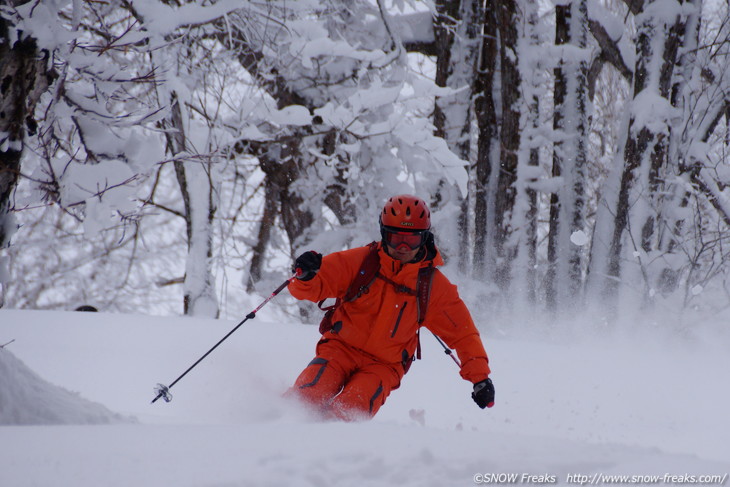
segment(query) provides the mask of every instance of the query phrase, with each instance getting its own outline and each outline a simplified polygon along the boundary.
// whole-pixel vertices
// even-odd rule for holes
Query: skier
[[[472,398],[481,409],[494,405],[494,388],[489,376],[488,358],[475,325],[455,286],[438,270],[429,271],[444,263],[431,234],[430,212],[423,200],[410,194],[389,198],[380,215],[381,242],[324,256],[314,251],[305,252],[296,259],[293,270],[298,277],[287,286],[293,297],[322,303],[326,298],[340,298],[319,327],[323,334],[316,346],[316,356],[300,374],[289,393],[311,405],[325,417],[349,421],[373,418],[391,392],[397,388],[419,349],[419,328],[424,325],[457,352],[461,362],[460,376],[474,384]],[[354,296],[347,294],[353,283],[359,288]],[[374,277],[367,282],[358,282],[366,273]],[[368,256],[374,256],[374,269],[369,269]]]

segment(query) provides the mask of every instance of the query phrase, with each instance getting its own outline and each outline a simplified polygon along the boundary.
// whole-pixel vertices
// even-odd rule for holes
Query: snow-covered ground
[[[0,354],[0,486],[320,486],[465,486],[496,482],[526,484],[610,483],[613,475],[626,475],[619,483],[668,484],[693,478],[718,486],[730,474],[730,388],[727,383],[730,359],[726,340],[674,339],[646,333],[550,340],[484,337],[492,364],[498,402],[494,408],[480,411],[470,399],[470,385],[459,378],[455,364],[444,355],[431,335],[422,334],[423,360],[417,363],[374,420],[358,424],[320,423],[280,396],[311,358],[317,336],[316,328],[263,315],[247,323],[172,389],[173,401],[150,404],[156,382],[170,383],[237,323],[226,321],[84,313],[0,310],[0,345],[13,340]]]

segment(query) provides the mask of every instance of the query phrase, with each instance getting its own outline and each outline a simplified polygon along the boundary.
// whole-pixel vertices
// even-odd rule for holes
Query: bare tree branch
[[[594,19],[589,19],[589,29],[601,48],[601,52],[600,56],[604,61],[609,63],[615,67],[628,81],[632,81],[633,71],[628,66],[622,55],[617,42],[609,36],[605,28],[601,23]]]

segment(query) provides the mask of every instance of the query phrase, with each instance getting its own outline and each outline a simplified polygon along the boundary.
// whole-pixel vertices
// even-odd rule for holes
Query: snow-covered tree
[[[587,1],[578,0],[562,5],[555,5],[556,25],[555,44],[561,48],[561,57],[554,69],[554,105],[553,128],[555,132],[552,165],[552,177],[561,183],[551,195],[548,252],[548,270],[546,278],[546,304],[552,309],[578,303],[575,297],[580,295],[582,284],[582,246],[572,241],[571,237],[583,234],[585,226],[584,219],[586,183],[587,133],[588,129],[587,108],[587,74],[590,55],[587,46]]]
[[[591,262],[591,290],[614,300],[622,282],[642,283],[640,294],[646,304],[659,292],[671,293],[679,282],[692,283],[691,273],[700,265],[695,258],[698,250],[707,247],[698,237],[709,222],[697,220],[690,226],[685,226],[691,213],[689,203],[697,204],[695,215],[706,214],[701,208],[708,203],[718,211],[711,220],[724,227],[728,222],[722,207],[717,177],[705,171],[706,164],[712,164],[706,142],[724,115],[727,99],[724,77],[711,74],[726,72],[728,40],[726,27],[717,28],[714,39],[709,36],[700,37],[703,22],[722,26],[726,24],[727,8],[703,15],[704,2],[649,2],[628,4],[637,26],[635,41],[636,60],[632,73],[632,93],[623,135],[625,140],[618,155],[618,162],[605,187],[597,218]],[[726,229],[719,234],[717,243],[725,239]]]
[[[19,221],[12,246],[0,251],[0,270],[8,306],[48,307],[99,299],[107,309],[121,310],[160,299],[155,311],[210,315],[234,312],[244,286],[251,292],[280,280],[292,257],[305,248],[328,252],[377,238],[377,214],[387,196],[410,191],[431,201],[438,246],[477,286],[479,301],[502,309],[544,307],[559,311],[583,302],[584,284],[591,298],[633,298],[641,305],[680,294],[687,305],[705,288],[723,288],[729,269],[724,262],[730,212],[727,202],[728,8],[723,2],[575,0],[550,4],[523,0],[395,1],[380,0],[214,1],[212,0],[6,2],[2,9],[3,42],[0,48],[2,73],[31,72],[3,98],[2,155],[0,177],[0,225],[4,247]],[[17,275],[33,275],[34,258],[43,259],[50,276],[45,283],[18,280]],[[106,282],[99,269],[125,268]],[[41,251],[55,241],[54,253]],[[69,285],[75,275],[84,286]]]

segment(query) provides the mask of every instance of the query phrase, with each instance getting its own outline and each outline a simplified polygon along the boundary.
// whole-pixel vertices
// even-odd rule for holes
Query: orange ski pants
[[[327,418],[335,418],[346,421],[352,421],[372,418],[384,403],[391,391],[399,387],[403,373],[400,364],[388,364],[378,361],[372,357],[337,340],[322,340],[317,345],[316,356],[301,373],[289,393],[297,397],[315,408]]]

